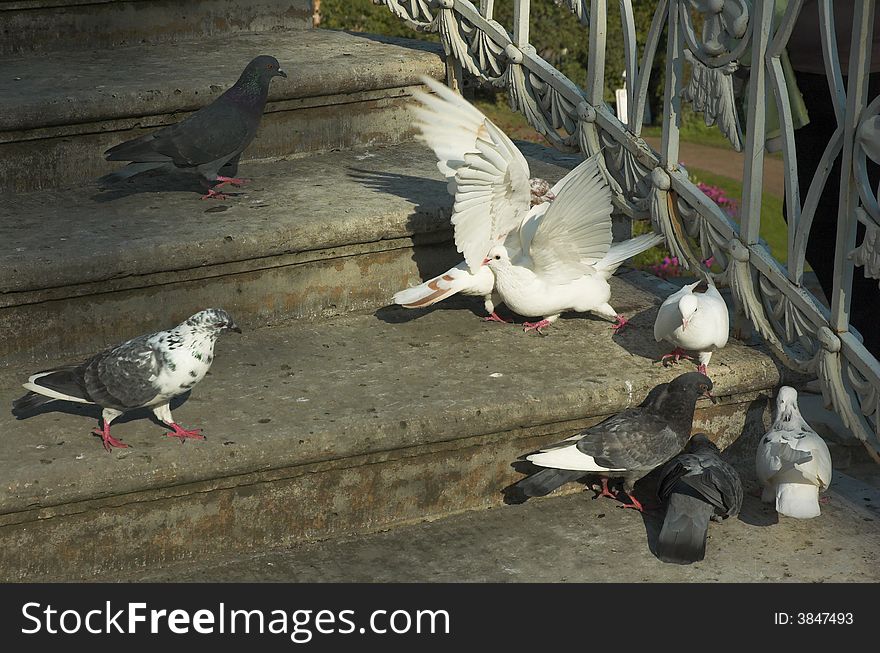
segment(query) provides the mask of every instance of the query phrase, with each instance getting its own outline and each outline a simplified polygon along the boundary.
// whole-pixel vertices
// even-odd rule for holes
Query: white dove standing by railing
[[[832,479],[832,462],[827,446],[820,436],[804,420],[798,409],[797,390],[784,385],[778,392],[776,418],[770,429],[757,446],[756,469],[758,480],[763,485],[762,501],[775,504],[778,513],[796,518],[812,518],[820,515],[819,492],[827,489]]]
[[[729,315],[726,303],[711,280],[706,280],[687,285],[669,296],[663,303],[658,312],[654,327],[654,335],[657,342],[663,340],[671,344],[676,348],[672,352],[663,356],[661,360],[666,366],[669,362],[677,363],[680,358],[689,358],[687,351],[697,352],[699,363],[698,371],[707,375],[707,367],[714,351],[723,348],[727,343],[729,335]],[[694,292],[701,283],[707,284],[706,292]]]
[[[424,306],[459,292],[485,296],[487,310],[492,314],[498,297],[514,311],[526,316],[545,315],[545,320],[525,323],[525,330],[540,329],[552,323],[564,310],[591,311],[615,321],[615,330],[627,322],[608,305],[610,290],[607,280],[624,260],[663,241],[661,236],[651,234],[612,246],[611,219],[611,194],[593,158],[582,163],[549,191],[553,203],[534,205],[527,161],[514,144],[499,128],[463,98],[435,80],[422,79],[437,95],[416,94],[423,106],[414,109],[422,136],[439,158],[438,167],[447,178],[455,201],[452,220],[457,248],[466,258],[462,264],[414,289],[407,289],[394,296],[397,304]],[[486,268],[495,275],[490,281]]]

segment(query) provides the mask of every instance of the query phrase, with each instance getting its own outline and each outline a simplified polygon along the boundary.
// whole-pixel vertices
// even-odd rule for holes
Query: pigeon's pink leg
[[[608,479],[603,477],[602,482],[602,490],[593,498],[606,497],[616,499],[617,495],[611,492],[608,487]]]
[[[494,311],[488,316],[483,318],[482,317],[483,321],[493,322],[506,323],[504,324],[511,322],[504,319],[499,316]]]
[[[629,499],[631,503],[624,503],[619,507],[627,509],[626,508],[638,510],[640,512],[644,513],[645,509],[635,496],[624,491],[618,493],[617,497],[619,500],[621,494]]]
[[[165,437],[176,437],[180,439],[181,443],[183,443],[185,439],[190,438],[195,439],[204,440],[205,436],[201,435],[201,429],[188,430],[175,423],[172,422],[168,424],[173,430],[173,432],[165,433]]]
[[[616,322],[612,325],[612,329],[615,335],[621,332],[625,327],[629,325],[629,321],[621,313],[616,316]]]
[[[819,498],[819,503],[822,504],[830,504],[831,502],[831,498],[827,496]]]
[[[523,322],[524,332],[527,332],[531,330],[535,330],[539,334],[543,335],[542,329],[547,327],[551,325],[550,321],[546,319],[543,319],[535,323],[529,322]]]
[[[110,452],[112,447],[127,448],[130,446],[112,437],[110,433],[110,426],[105,422],[102,428],[97,428],[92,431],[93,434],[101,436],[103,441],[102,443],[104,448],[107,452]]]
[[[218,175],[217,177],[218,185],[222,184],[229,183],[236,185],[240,185],[248,182],[248,179],[241,178],[227,177]]]
[[[213,189],[209,189],[206,194],[201,197],[202,200],[214,198],[217,199],[227,199],[227,195],[224,194]]]
[[[707,375],[707,366],[702,363],[698,365],[698,372],[704,375]]]
[[[676,348],[670,353],[666,354],[661,357],[661,361],[665,367],[671,364],[677,364],[682,359],[690,359],[692,358],[686,351],[681,348]]]

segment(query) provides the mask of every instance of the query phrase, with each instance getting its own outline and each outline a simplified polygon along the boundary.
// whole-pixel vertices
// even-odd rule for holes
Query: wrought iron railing
[[[468,0],[379,0],[416,30],[438,33],[448,57],[451,84],[471,75],[506,89],[511,103],[556,148],[591,155],[600,152],[620,212],[634,219],[648,218],[666,236],[668,247],[685,265],[729,284],[738,307],[788,367],[818,376],[825,400],[879,462],[878,405],[880,366],[850,324],[852,281],[856,273],[880,279],[880,203],[868,180],[866,159],[880,163],[880,97],[869,102],[867,95],[875,1],[855,1],[848,72],[840,69],[831,0],[819,0],[821,42],[837,125],[809,189],[799,188],[792,112],[782,57],[804,0],[789,0],[783,15],[774,16],[775,0],[659,0],[641,54],[638,50],[632,0],[618,0],[622,22],[629,122],[623,125],[604,101],[607,0],[563,0],[589,29],[589,65],[583,90],[536,54],[529,42],[530,0],[515,0],[512,32],[493,19],[494,0],[481,0],[479,9]],[[738,224],[690,181],[679,163],[679,126],[683,102],[688,102],[745,154],[740,218]],[[804,286],[805,252],[818,200],[835,157],[843,155],[834,268],[835,288],[828,308]],[[775,107],[779,117],[784,158],[788,257],[786,266],[777,261],[759,239],[768,107]],[[664,32],[666,36],[662,140],[659,153],[650,148],[640,136],[652,65]],[[736,73],[747,81],[744,122],[735,94]],[[857,246],[857,223],[864,225],[866,236]],[[713,257],[711,270],[702,262]],[[851,81],[844,90],[843,75]]]

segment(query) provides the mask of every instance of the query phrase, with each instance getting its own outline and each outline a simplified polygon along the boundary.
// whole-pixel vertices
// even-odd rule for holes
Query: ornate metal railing
[[[659,0],[640,57],[631,0],[618,0],[623,29],[629,124],[622,124],[604,101],[607,0],[563,0],[589,30],[589,65],[583,90],[540,57],[529,41],[530,0],[515,0],[512,33],[493,18],[494,0],[481,0],[479,9],[467,0],[379,0],[416,30],[438,32],[448,57],[451,83],[455,84],[468,74],[506,89],[512,105],[555,147],[588,155],[600,153],[615,196],[616,209],[633,219],[649,218],[666,237],[669,249],[686,265],[729,285],[740,310],[789,367],[818,376],[825,400],[879,462],[878,405],[880,366],[850,326],[851,291],[854,273],[880,279],[880,203],[868,180],[866,158],[880,163],[880,96],[868,104],[867,89],[875,1],[855,2],[849,71],[840,70],[831,0],[819,0],[821,43],[838,125],[805,196],[799,187],[792,112],[781,58],[801,8],[802,0],[790,0],[783,16],[774,16],[774,0]],[[745,150],[740,220],[735,222],[692,183],[679,163],[679,126],[683,100],[716,125],[737,150]],[[836,286],[828,308],[804,286],[805,251],[818,201],[833,161],[843,153],[834,269]],[[775,259],[759,239],[768,102],[774,104],[780,120],[784,156],[788,255],[787,267]],[[664,31],[666,36],[662,143],[657,153],[639,136],[652,67]],[[735,73],[748,80],[744,124],[735,99]],[[856,246],[858,222],[865,226],[866,237]],[[710,270],[702,263],[711,257],[716,261]],[[851,81],[844,90],[843,75]]]

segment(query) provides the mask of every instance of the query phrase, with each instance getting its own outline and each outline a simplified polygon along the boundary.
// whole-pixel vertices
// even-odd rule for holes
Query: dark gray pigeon
[[[102,406],[103,427],[93,432],[102,438],[104,449],[129,446],[110,436],[110,423],[124,412],[149,406],[158,419],[174,430],[166,436],[181,438],[181,442],[186,438],[204,439],[199,429],[187,430],[174,422],[170,410],[170,400],[186,392],[204,378],[213,362],[215,339],[225,330],[241,331],[227,312],[221,309],[206,309],[192,316],[173,329],[141,336],[104,350],[80,364],[45,371],[32,375],[24,386],[29,392],[13,402],[13,412],[26,411],[57,399]]]
[[[719,521],[738,514],[742,504],[743,494],[741,479],[733,467],[720,458],[717,446],[704,434],[700,433],[693,436],[682,454],[670,461],[662,468],[658,486],[658,495],[668,505],[657,548],[658,557],[666,563],[689,564],[704,558],[709,521]]]
[[[692,372],[681,375],[669,383],[655,387],[640,406],[626,410],[574,435],[524,458],[543,469],[519,481],[508,489],[508,499],[514,502],[537,496],[543,496],[568,482],[575,481],[585,476],[598,476],[602,478],[602,495],[620,499],[620,494],[612,494],[608,489],[608,479],[622,479],[624,483],[623,495],[629,498],[631,503],[625,506],[643,511],[641,503],[631,494],[635,482],[680,452],[690,436],[696,400],[702,395],[714,399],[710,392],[713,386],[711,380],[703,374]]]
[[[220,169],[229,162],[237,163],[238,157],[253,139],[260,123],[266,102],[271,79],[277,76],[288,77],[274,57],[263,55],[255,58],[247,66],[236,83],[213,102],[180,122],[110,148],[104,154],[108,161],[131,161],[126,167],[101,179],[104,184],[117,182],[149,170],[181,171],[198,174],[209,187],[204,199],[210,197],[223,198],[222,194],[212,188],[215,182],[241,184],[246,180],[219,175]]]

